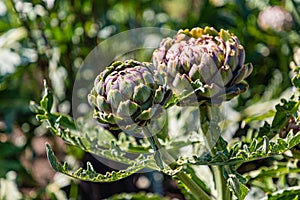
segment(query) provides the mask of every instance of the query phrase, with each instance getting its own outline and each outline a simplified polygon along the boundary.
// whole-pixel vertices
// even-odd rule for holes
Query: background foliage
[[[100,42],[113,35],[129,29],[141,27],[161,27],[175,30],[208,25],[218,29],[223,28],[229,30],[237,35],[246,50],[246,62],[253,62],[254,70],[247,80],[250,86],[250,90],[233,101],[230,105],[234,118],[227,120],[232,128],[229,132],[227,138],[239,138],[246,143],[252,140],[251,132],[262,124],[261,120],[271,116],[280,97],[287,97],[291,93],[290,70],[290,63],[293,59],[294,54],[300,46],[300,0],[204,0],[200,1],[192,0],[166,0],[118,1],[114,0],[102,1],[75,0],[67,1],[57,1],[53,0],[39,1],[5,0],[0,2],[0,157],[0,198],[13,199],[52,199],[79,198],[81,194],[79,184],[60,174],[55,174],[50,168],[45,156],[45,141],[49,142],[59,154],[57,155],[75,166],[79,165],[84,155],[81,150],[64,144],[61,140],[49,134],[45,126],[37,122],[34,115],[29,108],[30,99],[38,102],[42,97],[43,85],[43,78],[47,80],[49,87],[53,89],[55,98],[55,110],[63,113],[72,115],[71,111],[72,89],[77,70],[85,57]],[[273,192],[273,188],[283,188],[287,185],[292,186],[298,185],[299,178],[297,172],[284,172],[279,178],[275,175],[281,170],[287,170],[283,161],[271,158],[261,161],[257,161],[240,166],[239,172],[248,175],[250,180],[255,176],[261,176],[253,185],[257,185],[260,190]],[[272,4],[284,7],[291,15],[293,20],[291,27],[278,31],[261,27],[258,22],[259,13]],[[246,174],[251,170],[262,168],[261,175]],[[293,170],[298,163],[293,163],[288,170]],[[9,193],[5,191],[6,187],[12,188]],[[261,183],[266,183],[264,187],[260,187]],[[268,172],[268,177],[262,172]],[[260,116],[256,118],[250,116]]]

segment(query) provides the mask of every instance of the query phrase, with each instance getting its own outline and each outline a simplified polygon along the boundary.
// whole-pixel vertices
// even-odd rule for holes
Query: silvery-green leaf
[[[144,168],[148,160],[146,158],[145,160],[140,162],[141,163],[135,163],[124,170],[108,172],[105,174],[101,174],[96,172],[93,167],[88,161],[87,165],[87,169],[83,169],[81,168],[73,172],[70,171],[69,166],[67,163],[61,164],[57,159],[54,153],[49,144],[46,144],[46,147],[48,160],[51,166],[55,171],[59,172],[76,179],[84,181],[99,182],[111,182],[119,180],[129,176],[135,173]]]

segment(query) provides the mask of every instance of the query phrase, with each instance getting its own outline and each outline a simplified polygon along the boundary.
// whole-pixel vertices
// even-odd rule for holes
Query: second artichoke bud
[[[235,96],[247,90],[248,86],[246,82],[242,81],[252,72],[252,64],[244,65],[245,56],[245,52],[237,37],[229,32],[222,29],[218,32],[214,28],[208,27],[203,28],[194,28],[191,30],[180,30],[174,38],[167,38],[162,41],[159,48],[153,52],[153,61],[154,65],[160,72],[165,74],[168,82],[177,95],[181,96],[181,101],[178,105],[184,105],[199,104],[207,102],[212,103],[220,103],[225,100],[229,100]]]
[[[167,89],[164,79],[161,74],[155,71],[151,63],[143,63],[132,60],[128,60],[123,62],[117,61],[106,68],[95,80],[93,89],[91,91],[88,98],[91,105],[95,107],[94,112],[94,116],[100,123],[107,124],[110,130],[122,130],[125,132],[131,133],[135,128],[146,126],[149,121],[160,116],[163,112],[163,107],[169,100],[172,94],[171,90]]]

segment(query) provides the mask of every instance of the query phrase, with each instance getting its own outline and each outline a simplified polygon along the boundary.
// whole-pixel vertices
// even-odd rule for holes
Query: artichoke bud
[[[263,10],[259,13],[257,21],[259,26],[262,30],[267,31],[281,32],[290,30],[293,26],[294,21],[292,12],[290,12],[290,10],[280,6],[268,6]]]
[[[244,47],[240,45],[238,38],[227,30],[222,29],[219,31],[211,27],[206,27],[203,29],[198,27],[191,30],[179,30],[175,37],[173,39],[163,40],[158,49],[154,51],[153,58],[154,66],[159,72],[167,75],[168,82],[174,91],[175,95],[180,96],[188,90],[186,89],[187,81],[194,91],[194,93],[197,97],[198,103],[205,103],[205,98],[207,103],[218,102],[225,96],[228,90],[231,98],[245,91],[246,86],[241,89],[240,87],[232,87],[233,85],[237,85],[251,74],[252,65],[244,65],[245,57]],[[215,98],[219,101],[214,101],[210,98]],[[203,84],[198,84],[199,80]],[[233,92],[233,88],[237,90]],[[204,91],[202,87],[206,88]]]
[[[167,88],[163,76],[155,70],[151,63],[143,63],[132,60],[128,60],[126,61],[117,61],[108,66],[104,71],[99,74],[94,83],[94,87],[89,94],[88,99],[91,105],[94,105],[94,117],[101,123],[108,124],[107,128],[111,130],[122,130],[129,133],[135,132],[140,133],[141,132],[140,127],[145,126],[161,114],[163,106],[168,103],[168,101],[172,95],[171,90]]]

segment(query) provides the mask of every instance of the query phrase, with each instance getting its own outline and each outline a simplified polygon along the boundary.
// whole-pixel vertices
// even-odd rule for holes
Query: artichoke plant
[[[153,56],[153,63],[157,70],[166,75],[168,83],[172,86],[174,93],[181,96],[181,105],[190,105],[193,103],[201,104],[207,102],[218,104],[225,100],[228,100],[241,93],[247,90],[248,86],[246,82],[242,81],[252,72],[252,65],[248,64],[244,65],[245,56],[245,52],[237,37],[228,31],[221,29],[219,32],[213,28],[209,27],[203,28],[194,28],[191,30],[179,30],[174,38],[167,38],[162,41],[159,48],[154,51]]]
[[[109,130],[123,130],[124,132],[131,133],[137,128],[146,126],[151,120],[160,116],[163,112],[163,107],[168,101],[172,95],[171,90],[167,88],[163,77],[153,67],[151,63],[141,62],[131,60],[123,61],[118,61],[114,62],[98,75],[94,82],[94,86],[91,91],[88,98],[91,105],[95,107],[94,112],[94,116],[99,122],[108,125]]]

